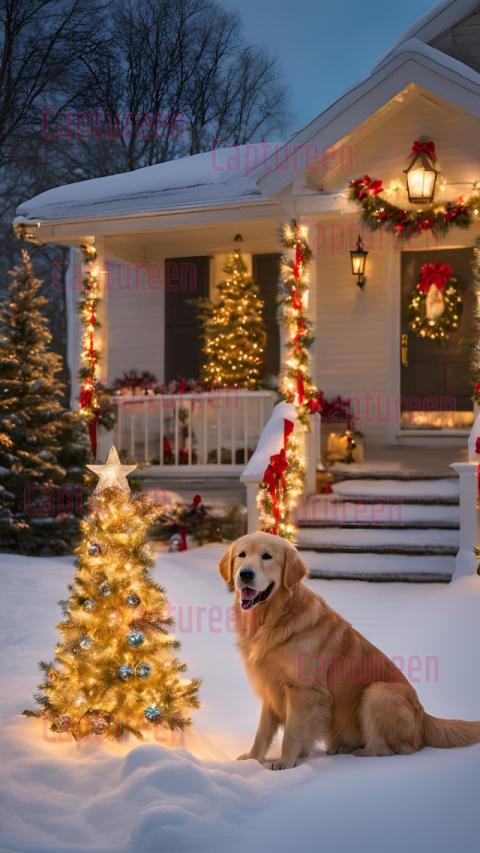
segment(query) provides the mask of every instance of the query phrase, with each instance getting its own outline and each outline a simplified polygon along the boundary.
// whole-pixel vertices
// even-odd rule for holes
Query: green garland
[[[472,194],[467,198],[462,197],[453,202],[439,203],[424,207],[420,210],[400,208],[385,199],[382,194],[384,189],[382,180],[372,179],[368,174],[359,179],[353,180],[350,184],[349,198],[359,204],[362,210],[362,219],[373,231],[382,227],[393,232],[398,239],[407,239],[413,235],[428,231],[437,234],[446,234],[453,225],[466,230],[471,224],[473,216],[478,216],[480,208],[480,188],[474,183]]]

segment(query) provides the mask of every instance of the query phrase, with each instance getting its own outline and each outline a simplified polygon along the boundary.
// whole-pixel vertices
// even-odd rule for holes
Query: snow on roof
[[[207,207],[258,198],[263,198],[256,181],[270,167],[263,162],[281,148],[281,143],[259,143],[216,149],[212,151],[142,168],[134,171],[68,184],[48,190],[18,205],[16,221],[35,220],[52,221],[121,215],[179,209]]]
[[[376,71],[400,47],[413,38],[418,39],[425,43],[429,43],[440,35],[447,29],[466,17],[480,7],[478,0],[443,0],[431,10],[414,21],[402,34],[397,41],[382,58],[372,71]]]

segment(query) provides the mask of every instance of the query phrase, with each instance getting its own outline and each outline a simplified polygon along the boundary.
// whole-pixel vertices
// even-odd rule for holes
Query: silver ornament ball
[[[145,638],[142,632],[138,631],[132,631],[127,634],[126,640],[129,646],[133,647],[137,647],[141,646],[144,642]]]
[[[152,667],[148,663],[143,662],[136,664],[135,671],[135,675],[140,679],[146,678],[150,675]]]

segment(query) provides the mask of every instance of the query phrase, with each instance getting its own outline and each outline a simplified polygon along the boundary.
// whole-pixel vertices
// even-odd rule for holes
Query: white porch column
[[[468,442],[468,463],[454,463],[450,467],[458,473],[460,482],[460,547],[456,557],[455,572],[455,578],[467,575],[476,574],[480,558],[474,553],[480,546],[480,533],[478,500],[479,502],[478,469],[480,457],[475,450],[477,440],[480,436],[480,414],[477,414]]]
[[[70,408],[75,411],[78,405],[80,388],[79,377],[82,330],[78,305],[82,291],[83,266],[81,253],[77,248],[71,247],[69,251],[69,257],[65,280],[66,296],[67,355],[67,364],[70,382]]]

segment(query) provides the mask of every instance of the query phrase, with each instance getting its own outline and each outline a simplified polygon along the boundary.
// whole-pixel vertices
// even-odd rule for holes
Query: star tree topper
[[[130,488],[126,476],[136,469],[138,465],[122,465],[115,446],[111,446],[106,463],[103,465],[86,465],[99,479],[93,494],[98,494],[109,488],[117,488],[123,491],[129,492]]]

